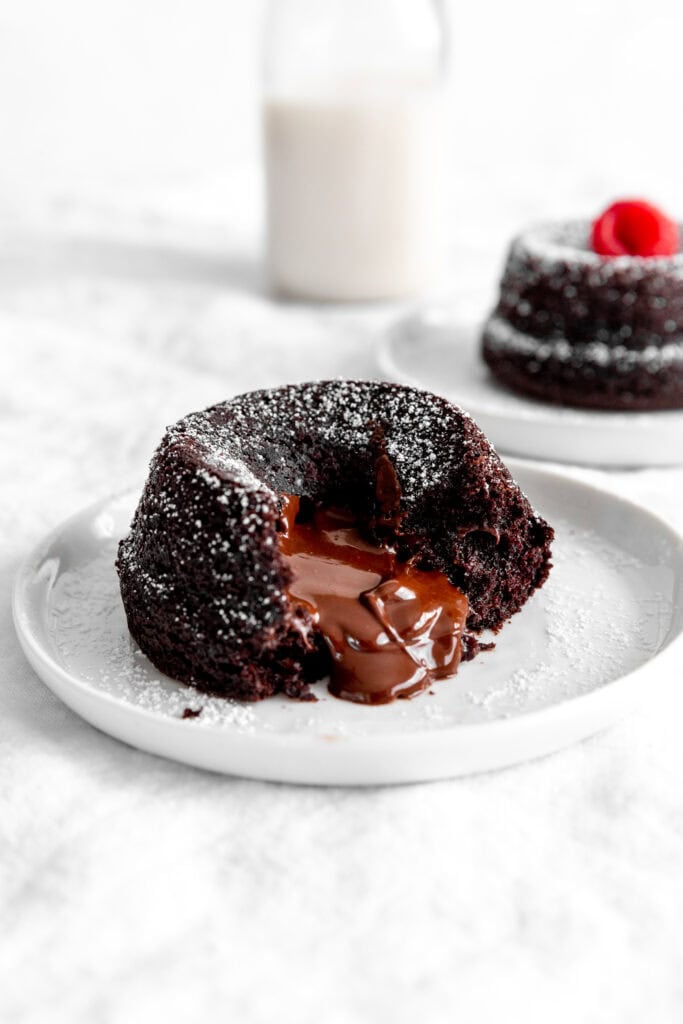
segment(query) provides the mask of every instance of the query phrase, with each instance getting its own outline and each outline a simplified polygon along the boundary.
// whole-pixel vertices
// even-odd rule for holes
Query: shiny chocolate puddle
[[[411,697],[429,687],[433,681],[455,674],[462,655],[462,638],[468,611],[467,598],[440,573],[417,568],[412,561],[399,562],[393,548],[372,546],[360,534],[350,514],[341,510],[316,508],[303,520],[299,497],[285,497],[279,546],[294,577],[287,591],[292,601],[308,610],[326,641],[332,660],[330,691],[338,697],[360,703],[378,704]]]

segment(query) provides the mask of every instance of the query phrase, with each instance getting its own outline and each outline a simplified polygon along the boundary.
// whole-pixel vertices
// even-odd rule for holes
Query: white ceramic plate
[[[442,394],[467,410],[500,451],[529,457],[590,465],[619,466],[683,464],[683,411],[640,413],[606,412],[565,408],[518,396],[497,385],[482,360],[479,351],[481,327],[475,320],[459,319],[457,313],[447,307],[433,306],[412,314],[400,322],[383,340],[378,351],[380,368],[387,378]]]
[[[127,529],[137,495],[109,499],[76,515],[51,534],[24,563],[16,582],[14,600],[15,625],[29,661],[48,686],[79,715],[108,734],[142,749],[204,768],[258,778],[314,784],[372,784],[427,780],[501,767],[545,754],[602,729],[627,711],[639,696],[652,695],[654,682],[669,673],[676,658],[671,651],[683,627],[681,592],[683,540],[649,512],[605,492],[512,460],[509,467],[540,510],[555,526],[554,568],[546,585],[500,633],[495,649],[462,666],[458,675],[411,701],[367,708],[331,697],[322,683],[317,685],[318,703],[303,703],[274,698],[252,706],[206,697],[163,676],[146,660],[128,634],[113,564],[117,542]],[[202,711],[198,717],[181,717],[186,708]]]

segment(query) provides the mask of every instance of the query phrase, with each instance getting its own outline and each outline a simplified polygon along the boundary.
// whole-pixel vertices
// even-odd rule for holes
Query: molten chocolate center
[[[294,576],[288,593],[295,602],[306,607],[320,628],[332,656],[330,691],[337,696],[360,703],[377,704],[410,697],[428,687],[432,681],[455,673],[462,654],[461,640],[468,611],[467,599],[441,572],[420,570],[409,562],[399,563],[392,548],[372,546],[361,537],[349,513],[328,509],[316,509],[310,521],[298,522],[299,497],[287,497],[282,517],[285,527],[279,546]]]

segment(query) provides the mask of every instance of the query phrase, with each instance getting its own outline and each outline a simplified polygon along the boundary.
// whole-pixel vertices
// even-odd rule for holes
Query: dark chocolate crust
[[[466,414],[443,399],[414,389],[380,382],[327,381],[249,393],[190,416],[169,428],[154,456],[147,481],[128,536],[120,544],[117,565],[129,629],[144,652],[164,673],[202,689],[241,700],[257,700],[277,692],[305,698],[310,682],[326,674],[329,658],[311,619],[288,599],[289,571],[277,546],[282,494],[296,494],[323,505],[348,507],[370,539],[394,542],[404,557],[416,556],[424,567],[438,568],[467,595],[471,609],[467,627],[476,632],[487,626],[496,629],[520,607],[548,575],[552,529],[534,511],[480,430]]]
[[[497,380],[511,389],[553,403],[608,410],[649,410],[683,408],[683,254],[655,258],[629,257],[605,258],[588,250],[589,225],[586,221],[538,226],[521,235],[512,244],[501,283],[499,302],[483,331],[483,357]]]

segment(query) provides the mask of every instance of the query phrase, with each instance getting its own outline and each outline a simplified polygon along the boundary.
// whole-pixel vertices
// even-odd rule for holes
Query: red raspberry
[[[669,256],[679,252],[679,234],[678,225],[652,204],[642,200],[620,200],[608,207],[592,225],[591,245],[594,251],[603,256],[617,256],[628,255],[645,257],[654,256]]]

